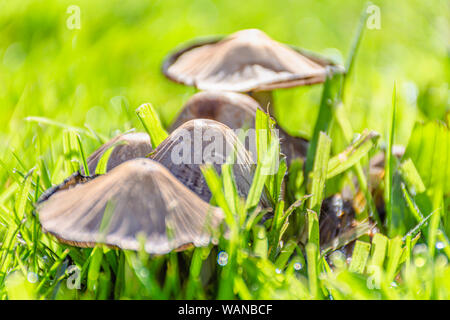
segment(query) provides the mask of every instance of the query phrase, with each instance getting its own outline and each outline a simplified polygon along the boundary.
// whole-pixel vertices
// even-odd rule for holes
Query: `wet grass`
[[[357,29],[364,3],[358,1],[302,3],[217,2],[198,0],[144,3],[139,1],[102,3],[91,1],[54,1],[45,5],[38,1],[0,2],[0,141],[0,298],[63,299],[182,299],[450,299],[450,245],[450,142],[448,104],[448,4],[443,1],[393,3],[389,1],[373,1],[381,10],[381,30]],[[85,165],[86,156],[110,137],[133,128],[155,133],[154,143],[163,139],[167,128],[183,104],[196,90],[169,82],[160,74],[160,65],[165,55],[177,45],[196,36],[229,33],[247,27],[258,27],[278,40],[321,52],[344,63],[350,71],[346,76],[329,79],[325,85],[275,91],[276,117],[286,131],[312,140],[305,163],[295,162],[288,168],[281,165],[276,175],[261,174],[277,157],[276,140],[266,144],[248,199],[240,199],[233,187],[231,170],[225,165],[220,176],[206,166],[203,172],[214,196],[214,202],[224,210],[229,233],[227,237],[220,236],[218,244],[160,256],[103,248],[83,249],[64,245],[42,232],[33,206],[42,192]],[[323,199],[344,189],[363,194],[356,218],[363,227],[369,217],[381,231],[372,238],[360,233],[349,258],[332,247],[321,247],[319,221]],[[271,217],[254,209],[264,187],[273,199],[279,199],[281,180],[286,170],[286,198],[275,202]],[[368,173],[368,160],[380,151],[386,154],[385,170],[376,189]],[[81,30],[71,30],[66,27],[67,7],[73,4],[81,6]],[[407,149],[401,160],[391,153],[395,144],[403,144]],[[259,113],[256,126],[263,128],[271,123]],[[148,101],[154,105],[137,111],[137,107]]]

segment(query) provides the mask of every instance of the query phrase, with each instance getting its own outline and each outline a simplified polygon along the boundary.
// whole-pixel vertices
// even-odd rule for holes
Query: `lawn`
[[[363,1],[238,1],[186,0],[144,1],[32,0],[14,1],[0,0],[0,255],[0,299],[374,299],[450,299],[450,193],[449,20],[450,10],[448,1],[373,1],[367,12]],[[345,77],[336,77],[323,84],[274,91],[275,114],[278,124],[290,134],[310,140],[318,148],[312,148],[306,159],[307,172],[302,170],[303,162],[297,162],[286,169],[287,198],[274,203],[273,216],[261,223],[262,214],[243,204],[232,208],[223,194],[235,196],[235,190],[227,184],[227,171],[220,177],[205,167],[204,172],[213,194],[215,203],[227,213],[228,236],[221,235],[217,244],[152,257],[142,250],[138,252],[101,247],[81,248],[64,245],[42,231],[34,209],[36,201],[46,189],[61,182],[83,164],[84,157],[111,138],[130,129],[146,132],[135,110],[144,103],[152,104],[164,128],[168,128],[186,101],[195,93],[196,89],[169,81],[160,71],[164,58],[178,46],[195,38],[230,34],[247,28],[259,28],[278,41],[319,53],[345,66],[348,71]],[[377,223],[377,235],[360,235],[347,257],[339,249],[319,247],[319,220],[323,199],[342,192],[349,187],[360,201],[357,220],[364,224],[368,217]],[[278,175],[254,179],[255,189],[261,191],[237,203],[254,202],[265,185],[277,199],[277,179],[284,174],[282,166]],[[381,152],[385,153],[383,172],[374,191],[368,173],[369,159]],[[392,154],[393,146],[403,146],[407,149],[400,159]],[[78,25],[72,20],[73,8],[79,8],[80,20]],[[368,14],[361,25],[362,12]],[[268,151],[267,159],[276,156]]]

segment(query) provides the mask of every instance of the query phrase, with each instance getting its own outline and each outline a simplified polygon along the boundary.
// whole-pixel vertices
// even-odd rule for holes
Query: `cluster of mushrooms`
[[[200,90],[189,99],[170,128],[170,135],[153,151],[149,136],[145,133],[126,133],[113,138],[88,157],[87,162],[90,174],[94,172],[101,156],[110,148],[114,148],[108,160],[106,174],[85,176],[83,171],[73,174],[61,184],[46,191],[38,201],[37,208],[42,228],[62,242],[81,247],[91,247],[98,243],[127,250],[137,250],[143,245],[149,254],[162,254],[192,246],[205,246],[211,242],[224,217],[222,210],[210,204],[211,194],[199,167],[206,162],[187,164],[174,164],[170,156],[171,151],[179,140],[181,130],[193,133],[194,127],[203,130],[212,130],[237,151],[238,160],[232,166],[239,196],[246,197],[249,191],[255,168],[248,150],[241,143],[233,130],[241,128],[254,128],[256,110],[273,106],[271,90],[324,82],[329,73],[343,72],[343,68],[328,61],[275,41],[259,30],[251,29],[237,32],[227,37],[188,46],[169,56],[163,64],[163,73],[171,80],[195,87]],[[295,158],[306,156],[308,145],[306,140],[290,136],[280,128],[281,151],[286,157],[288,165]],[[264,193],[260,200],[260,207],[270,207],[270,203]],[[195,141],[195,135],[191,135],[191,146],[206,141]],[[221,173],[221,163],[213,163],[216,170]]]

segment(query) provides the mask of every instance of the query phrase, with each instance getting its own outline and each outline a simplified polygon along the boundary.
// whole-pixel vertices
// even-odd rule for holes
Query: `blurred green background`
[[[28,116],[46,117],[68,125],[84,127],[106,138],[133,127],[143,130],[133,110],[142,103],[151,102],[158,111],[164,124],[169,125],[185,101],[194,93],[196,89],[173,83],[164,78],[160,70],[164,57],[179,45],[196,37],[228,34],[244,28],[259,28],[276,40],[320,53],[344,63],[349,52],[365,1],[264,1],[258,0],[236,1],[191,0],[139,1],[75,1],[50,0],[44,1],[0,1],[0,158],[3,164],[15,166],[14,154],[30,169],[41,156],[62,151],[62,128],[25,121]],[[374,129],[385,136],[394,80],[397,84],[399,109],[395,144],[406,144],[414,122],[418,119],[443,119],[448,108],[449,52],[449,1],[372,1],[380,10],[380,29],[366,28],[349,86],[345,107],[356,132],[366,128]],[[317,114],[322,85],[276,91],[277,118],[282,126],[291,133],[306,136],[311,134]],[[71,29],[66,25],[71,13],[66,12],[70,5],[79,6],[81,15],[80,29]],[[97,140],[83,136],[88,153],[100,144]],[[0,186],[7,182],[6,174],[0,174]]]

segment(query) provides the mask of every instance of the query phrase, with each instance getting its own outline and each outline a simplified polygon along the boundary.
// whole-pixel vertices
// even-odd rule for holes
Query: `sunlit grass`
[[[63,299],[173,299],[450,299],[450,245],[450,141],[448,107],[448,54],[445,45],[448,34],[445,15],[449,5],[443,1],[420,2],[373,1],[381,8],[381,30],[364,30],[357,55],[352,49],[363,3],[359,1],[341,2],[273,2],[262,5],[255,1],[206,1],[117,2],[71,1],[44,3],[38,1],[0,2],[0,190],[0,299]],[[301,170],[303,162],[293,162],[289,168],[281,165],[278,174],[268,176],[261,173],[277,158],[276,141],[265,146],[265,156],[260,158],[249,197],[243,200],[237,196],[230,167],[224,166],[221,177],[207,166],[203,171],[217,205],[225,211],[228,237],[220,236],[218,244],[160,256],[104,248],[84,249],[59,244],[52,236],[42,233],[34,206],[41,193],[85,165],[88,154],[109,138],[132,128],[153,131],[152,143],[156,145],[165,137],[165,130],[194,89],[171,83],[161,75],[160,66],[165,55],[181,43],[194,37],[229,33],[248,27],[258,27],[277,40],[324,53],[353,67],[344,79],[337,77],[320,86],[275,91],[276,119],[288,132],[309,138],[312,142],[306,161],[306,176]],[[349,261],[337,250],[319,247],[319,222],[321,201],[331,194],[360,186],[366,201],[360,219],[373,218],[382,232],[372,238],[360,237]],[[386,175],[379,187],[388,212],[383,223],[372,198],[368,173],[368,159],[381,149],[387,153]],[[66,27],[67,5],[80,5],[82,17],[81,30],[71,30]],[[256,207],[264,188],[274,201],[273,213],[259,212]],[[136,107],[148,102],[153,104],[148,122],[136,116]],[[393,144],[406,145],[405,155],[400,160],[390,155]],[[269,122],[263,113],[257,113],[257,127],[264,128]],[[286,194],[284,201],[278,201],[285,170]]]

